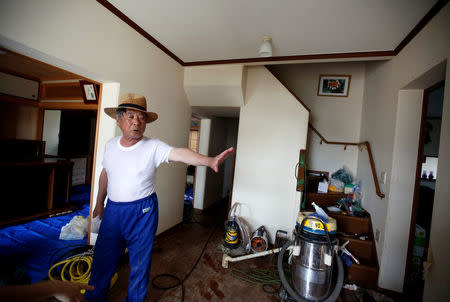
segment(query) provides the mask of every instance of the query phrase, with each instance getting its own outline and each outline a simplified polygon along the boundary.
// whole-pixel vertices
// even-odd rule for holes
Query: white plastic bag
[[[59,239],[64,240],[77,240],[82,239],[87,235],[88,229],[88,222],[86,218],[82,216],[74,216],[70,222],[64,226],[62,227]]]
[[[91,220],[91,233],[99,233],[99,231],[101,220],[99,217],[100,216],[97,216]]]

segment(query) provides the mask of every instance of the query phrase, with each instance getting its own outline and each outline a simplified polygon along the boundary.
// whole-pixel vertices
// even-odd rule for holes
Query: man
[[[124,249],[128,248],[130,268],[128,291],[126,301],[144,301],[149,282],[153,243],[158,223],[158,202],[155,190],[155,178],[156,170],[161,163],[175,161],[197,166],[207,166],[217,172],[220,165],[235,149],[230,148],[215,157],[207,157],[185,148],[174,148],[157,139],[149,139],[143,135],[147,124],[155,121],[158,117],[156,113],[147,111],[147,104],[144,96],[136,94],[127,94],[120,98],[120,105],[114,108],[105,108],[105,112],[111,117],[115,118],[123,135],[112,139],[106,143],[102,170],[99,181],[99,188],[96,207],[93,212],[93,217],[99,216],[102,220],[95,248],[94,259],[89,284],[96,286],[94,290],[87,293],[86,298],[91,301],[105,301],[110,282],[120,256]],[[108,201],[105,209],[103,202],[108,195]]]

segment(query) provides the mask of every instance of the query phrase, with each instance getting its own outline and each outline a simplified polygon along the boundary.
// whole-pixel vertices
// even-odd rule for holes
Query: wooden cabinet
[[[2,188],[0,198],[1,209],[0,214],[0,226],[18,223],[36,218],[53,214],[69,209],[68,203],[70,198],[71,183],[72,179],[73,162],[67,161],[58,161],[50,162],[43,160],[38,160],[41,153],[35,150],[42,150],[38,143],[19,141],[18,143],[21,147],[22,152],[24,152],[23,146],[31,146],[30,156],[24,155],[20,155],[24,159],[30,159],[17,162],[18,158],[12,155],[4,156],[16,147],[9,140],[8,144],[0,144],[2,146],[10,145],[10,151],[3,149],[2,153],[3,157],[0,163],[0,184]]]

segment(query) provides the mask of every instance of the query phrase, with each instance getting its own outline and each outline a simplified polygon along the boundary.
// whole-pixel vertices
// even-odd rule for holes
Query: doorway
[[[405,276],[405,285],[404,292],[408,301],[422,301],[424,284],[424,278],[426,262],[428,258],[428,248],[431,228],[435,187],[436,179],[439,177],[437,169],[439,158],[439,142],[441,126],[444,91],[444,80],[424,90],[419,142],[413,205],[412,209],[407,261]]]
[[[195,188],[196,174],[197,168],[194,166],[190,165],[187,167],[184,199],[183,222],[190,222],[192,218],[193,214],[193,205],[195,193]],[[201,119],[193,115],[191,119],[189,134],[188,148],[195,152],[199,152],[200,131],[201,123]]]
[[[94,155],[94,151],[97,117],[97,110],[50,109],[44,110],[43,127],[43,140],[46,141],[45,156],[46,160],[65,160],[73,162],[72,181],[72,186],[82,185],[86,185],[90,186],[92,175],[92,163]]]
[[[237,143],[239,120],[239,107],[222,107],[218,108],[204,107],[192,107],[193,111],[193,116],[199,120],[199,131],[195,134],[192,130],[190,138],[195,138],[198,133],[198,146],[199,153],[210,156],[216,156],[225,150],[230,147],[237,147]],[[210,208],[217,208],[221,203],[227,204],[231,194],[234,170],[233,169],[234,155],[232,155],[220,165],[218,174],[206,167],[196,167],[194,172],[193,207],[196,211],[201,211]],[[195,131],[197,129],[190,129]]]

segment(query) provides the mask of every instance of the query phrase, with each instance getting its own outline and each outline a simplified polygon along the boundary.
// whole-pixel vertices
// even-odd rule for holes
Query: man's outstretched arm
[[[210,157],[202,155],[187,148],[174,148],[170,151],[169,156],[169,161],[181,162],[185,163],[189,165],[198,166],[205,166],[209,167],[217,173],[219,167],[226,158],[234,152],[234,148],[232,147],[214,157]]]

